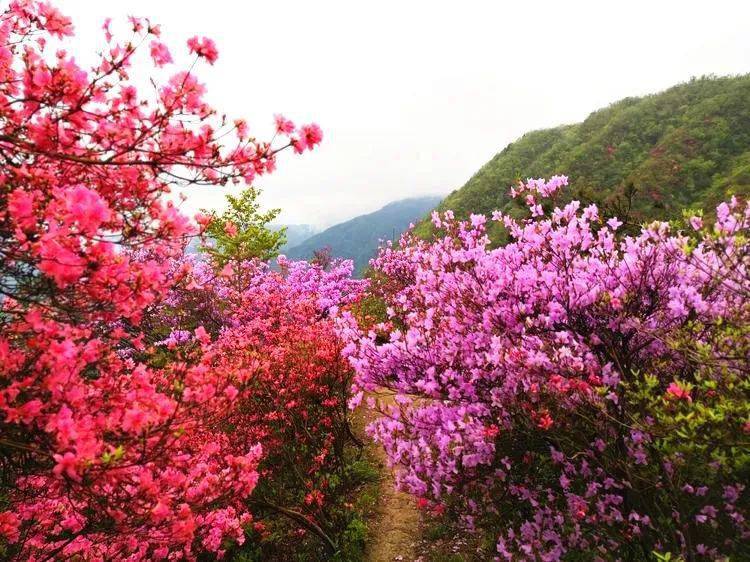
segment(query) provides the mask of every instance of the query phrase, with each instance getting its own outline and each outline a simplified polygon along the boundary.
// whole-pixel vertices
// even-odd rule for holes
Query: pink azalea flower
[[[152,59],[156,65],[160,67],[173,62],[171,54],[167,46],[163,43],[159,41],[152,41],[150,44],[150,52]]]
[[[679,400],[685,400],[692,403],[692,398],[690,394],[690,391],[684,388],[680,384],[673,382],[669,384],[666,392],[669,397]]]
[[[274,116],[276,127],[277,133],[284,134],[290,134],[295,131],[295,126],[293,122],[282,115],[278,114]]]
[[[211,65],[218,59],[218,51],[214,42],[212,39],[205,37],[199,38],[197,35],[188,40],[187,44],[191,53],[195,53],[198,57],[205,58]]]
[[[227,221],[224,227],[224,231],[229,237],[233,237],[237,236],[238,232],[237,226],[232,222],[231,221]]]

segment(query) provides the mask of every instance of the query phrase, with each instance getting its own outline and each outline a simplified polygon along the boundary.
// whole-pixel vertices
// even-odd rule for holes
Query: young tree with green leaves
[[[267,261],[277,256],[281,247],[286,243],[286,227],[274,231],[268,226],[279,214],[282,209],[272,209],[261,213],[259,200],[260,190],[249,187],[236,196],[231,194],[227,194],[228,208],[221,214],[210,212],[212,220],[206,229],[201,249],[213,257],[219,265],[223,266],[230,262],[257,259]]]

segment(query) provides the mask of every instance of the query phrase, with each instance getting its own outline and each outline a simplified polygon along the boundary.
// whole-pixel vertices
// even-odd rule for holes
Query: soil
[[[405,493],[396,490],[393,472],[387,465],[385,455],[380,445],[365,439],[370,457],[378,460],[381,477],[379,484],[379,498],[373,519],[369,523],[369,539],[364,562],[425,562],[438,560],[471,562],[491,560],[491,556],[479,546],[477,538],[468,535],[464,532],[451,532],[447,529],[436,536],[434,526],[440,522],[431,519],[419,510],[413,497]],[[365,407],[360,422],[365,424],[377,417],[378,413]],[[384,395],[378,394],[380,400],[389,401]]]
[[[417,508],[413,497],[395,489],[395,485],[393,472],[387,465],[384,453],[379,445],[370,441],[367,447],[372,447],[374,455],[378,460],[381,469],[380,496],[374,522],[371,526],[370,541],[365,558],[366,562],[391,562],[396,561],[413,562],[418,560],[417,548],[422,538],[422,525],[420,513]],[[371,419],[378,414],[369,410],[365,416]]]

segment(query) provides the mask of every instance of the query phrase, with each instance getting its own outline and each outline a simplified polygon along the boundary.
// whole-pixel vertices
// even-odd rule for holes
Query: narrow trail
[[[385,455],[379,445],[371,442],[368,445],[372,450],[380,465],[381,476],[379,501],[375,520],[372,525],[371,537],[365,558],[366,562],[391,562],[395,561],[414,562],[417,558],[417,546],[421,538],[421,518],[413,497],[405,493],[396,490],[393,472],[387,465]],[[368,421],[376,416],[376,412],[368,410],[366,414]]]

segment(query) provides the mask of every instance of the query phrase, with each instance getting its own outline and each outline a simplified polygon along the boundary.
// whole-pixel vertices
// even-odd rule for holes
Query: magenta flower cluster
[[[455,220],[451,212],[433,213],[432,222],[441,235],[428,242],[406,233],[397,244],[384,247],[371,264],[385,281],[373,287],[387,303],[387,321],[362,328],[349,313],[340,315],[337,329],[348,344],[344,352],[357,372],[352,404],[386,394],[377,402],[383,415],[368,427],[370,435],[384,447],[400,487],[418,497],[420,504],[495,537],[498,559],[553,561],[579,552],[592,559],[649,558],[653,551],[710,559],[741,552],[749,538],[747,493],[742,479],[748,475],[748,359],[720,350],[729,337],[733,349],[748,352],[748,238],[750,208],[733,200],[718,207],[714,228],[704,228],[700,217],[691,217],[684,233],[661,221],[642,228],[638,235],[620,235],[621,221],[603,216],[594,204],[584,208],[576,201],[558,204],[568,180],[559,175],[547,181],[533,179],[513,189],[512,196],[524,198],[531,216],[523,222],[496,211],[491,218],[504,228],[509,242],[494,249],[486,233],[486,216],[473,215],[465,222]],[[700,433],[716,427],[723,437],[712,445],[702,443]],[[696,420],[703,420],[697,437],[680,438],[680,431],[692,431]]]

